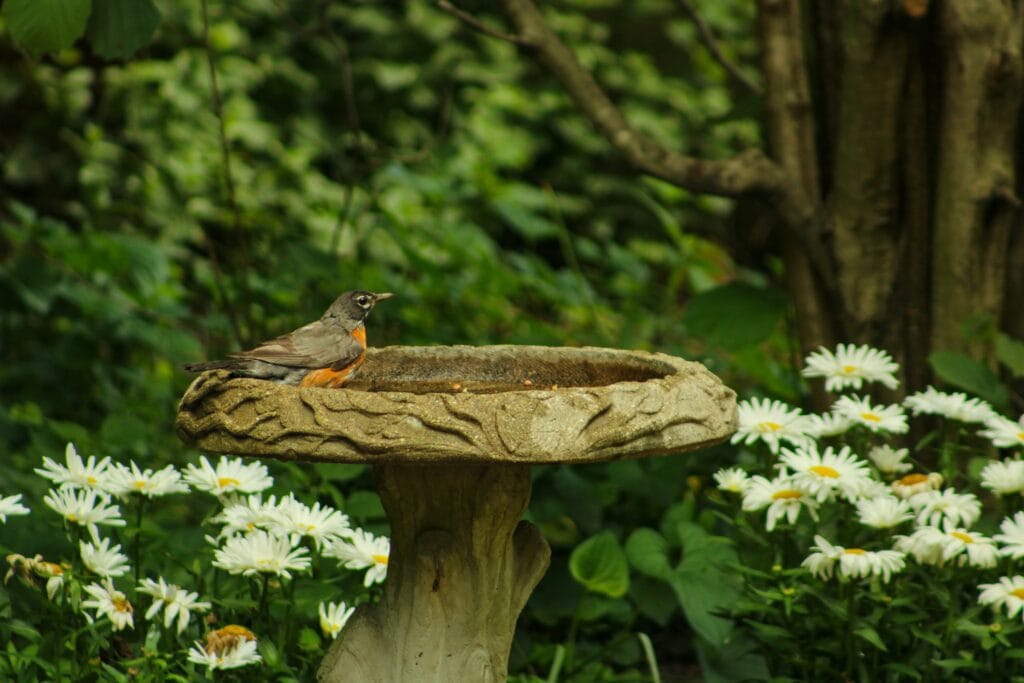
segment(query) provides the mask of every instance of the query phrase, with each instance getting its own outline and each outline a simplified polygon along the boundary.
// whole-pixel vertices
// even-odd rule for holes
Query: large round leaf
[[[13,41],[21,47],[34,55],[68,48],[84,33],[91,8],[91,0],[6,0],[3,4],[2,13]]]

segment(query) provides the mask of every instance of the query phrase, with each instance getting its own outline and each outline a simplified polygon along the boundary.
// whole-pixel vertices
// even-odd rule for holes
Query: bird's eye
[[[356,302],[360,307],[367,307],[370,303],[370,298],[364,295],[360,295],[362,296],[357,297]]]

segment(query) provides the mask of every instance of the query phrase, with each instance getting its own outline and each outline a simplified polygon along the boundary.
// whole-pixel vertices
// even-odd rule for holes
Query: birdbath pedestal
[[[302,388],[249,379],[231,379],[221,370],[199,376],[181,400],[176,426],[183,441],[209,452],[316,462],[370,463],[391,528],[391,553],[383,597],[378,604],[358,609],[324,659],[317,677],[324,683],[486,683],[506,681],[508,658],[517,617],[549,564],[550,548],[535,527],[521,518],[530,497],[530,465],[583,463],[678,453],[720,442],[735,431],[735,393],[701,365],[661,354],[603,349],[514,346],[390,347],[370,350],[357,378],[340,389]]]

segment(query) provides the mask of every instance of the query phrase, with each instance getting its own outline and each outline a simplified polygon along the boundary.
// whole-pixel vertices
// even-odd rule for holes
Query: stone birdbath
[[[504,681],[517,616],[549,565],[550,549],[536,528],[521,518],[531,494],[530,465],[584,463],[670,454],[697,449],[722,441],[735,431],[735,394],[700,364],[661,354],[603,349],[514,346],[393,347],[371,349],[358,377],[340,389],[302,388],[249,379],[230,379],[224,371],[209,372],[196,379],[181,401],[176,426],[183,441],[209,452],[303,461],[370,464],[391,526],[391,556],[382,600],[357,611],[324,659],[317,678],[324,683],[487,683]]]

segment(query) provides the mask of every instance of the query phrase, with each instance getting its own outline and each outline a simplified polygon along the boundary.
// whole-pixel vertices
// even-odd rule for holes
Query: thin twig
[[[690,0],[678,0],[679,4],[698,28],[702,42],[713,57],[735,80],[752,92],[759,95],[763,93],[763,89],[740,70],[722,51],[711,27],[708,23],[699,13]]]
[[[507,33],[489,26],[469,13],[457,7],[447,0],[438,0],[437,4],[438,8],[452,15],[474,30],[488,36],[519,45],[527,46],[531,43],[521,35]]]
[[[232,211],[234,227],[245,262],[247,263],[247,251],[239,208],[237,203],[231,165],[231,158],[226,133],[221,96],[212,51],[209,40],[208,0],[201,0],[201,9],[203,27],[202,42],[207,62],[214,112],[218,122],[225,183],[229,205]],[[214,243],[209,234],[204,229],[204,236],[213,271],[215,282],[218,288],[229,318],[237,344],[245,345],[245,339],[242,330],[238,311],[228,293],[224,283],[224,277]],[[242,280],[247,290],[247,283],[243,273]]]

